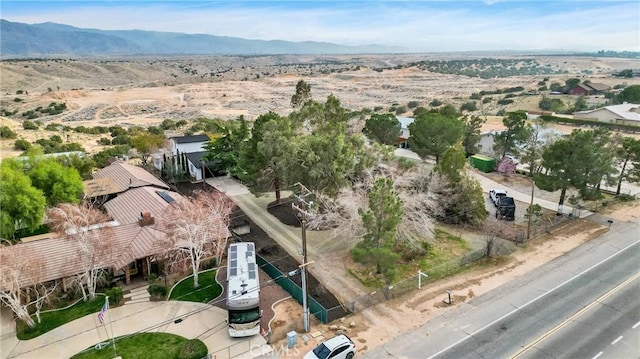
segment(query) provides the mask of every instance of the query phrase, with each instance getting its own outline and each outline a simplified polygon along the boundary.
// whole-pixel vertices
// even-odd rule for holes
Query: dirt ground
[[[290,100],[298,80],[303,79],[311,85],[313,98],[321,102],[333,93],[347,109],[357,110],[382,106],[385,111],[394,106],[416,101],[425,106],[435,98],[459,107],[474,92],[517,86],[535,90],[543,76],[521,76],[487,79],[431,73],[414,67],[394,69],[394,65],[427,59],[425,55],[366,56],[336,56],[326,58],[310,56],[189,58],[171,59],[131,59],[124,61],[44,60],[0,61],[0,100],[2,108],[23,111],[54,102],[65,102],[69,110],[59,115],[40,118],[45,124],[51,122],[72,126],[157,125],[164,119],[192,120],[202,116],[230,119],[242,115],[250,121],[270,110],[285,115],[292,110]],[[453,288],[455,302],[460,303],[495,288],[568,251],[607,229],[591,222],[576,219],[576,227],[559,229],[552,237],[536,239],[499,266],[487,267],[431,284],[409,295],[357,313],[338,322],[357,344],[359,351],[365,351],[419,325],[451,308],[441,304],[446,289]],[[563,81],[575,76],[612,86],[623,83],[640,85],[640,78],[624,80],[611,77],[609,73],[636,66],[635,60],[553,56],[537,58],[541,64],[567,69],[568,74],[549,76],[549,83]],[[335,306],[369,291],[346,271],[352,258],[343,251],[329,251],[310,270],[313,277],[326,284],[326,292],[333,293]],[[271,321],[272,341],[282,349],[286,332],[302,328],[301,307],[281,292],[267,291],[264,296],[274,302],[281,300],[275,307],[276,316]],[[45,131],[26,131],[22,129],[22,118],[18,115],[12,118],[0,117],[0,122],[31,142],[58,133],[65,141],[81,143],[91,154],[105,148],[96,142],[101,136]],[[306,342],[300,338],[298,348],[283,357],[298,358],[324,338],[333,337],[335,330],[312,319],[312,329]],[[482,131],[503,129],[502,118],[493,116],[498,109],[492,101],[472,114],[488,117]],[[260,235],[250,240],[263,241],[260,248],[273,256],[268,259],[282,264],[285,271],[297,267]],[[521,96],[504,110],[537,110],[538,96]],[[607,215],[618,220],[638,220],[638,204],[630,209],[611,207]],[[13,149],[14,140],[2,139],[0,143],[0,157],[18,156],[20,152]],[[568,133],[575,128],[558,125],[561,131]],[[29,92],[21,95],[15,94],[19,90]]]
[[[270,110],[285,115],[292,111],[290,100],[298,80],[303,79],[311,85],[313,98],[322,102],[330,94],[335,95],[346,108],[354,110],[381,107],[386,111],[414,101],[426,107],[433,98],[458,106],[467,101],[472,93],[522,85],[528,90],[535,90],[543,76],[521,76],[487,79],[432,73],[415,67],[393,68],[398,64],[429,59],[428,55],[379,56],[296,57],[274,57],[262,56],[241,58],[231,57],[160,59],[131,59],[122,61],[88,60],[32,60],[0,62],[0,108],[20,112],[10,118],[0,117],[2,124],[8,126],[30,142],[57,134],[67,141],[81,143],[90,154],[103,149],[96,141],[101,137],[74,133],[57,133],[49,131],[24,131],[21,126],[22,118],[19,113],[55,102],[66,102],[68,110],[58,115],[37,118],[45,123],[53,122],[71,126],[158,125],[163,119],[192,120],[203,116],[230,119],[241,115],[250,121]],[[547,76],[550,82],[561,82],[573,76],[613,86],[624,82],[609,75],[613,72],[634,67],[633,60],[571,57],[538,57],[539,64],[565,68],[569,74]],[[480,106],[473,114],[488,117],[482,131],[503,129],[500,117],[492,116],[499,108],[494,101]],[[535,110],[540,96],[517,96],[514,103],[502,108],[508,111],[520,109]],[[20,155],[13,147],[14,140],[0,140],[0,149],[3,157]],[[628,84],[640,84],[640,77],[624,80]],[[573,127],[557,126],[562,132],[570,132]],[[406,116],[411,116],[411,110],[407,108]],[[182,71],[188,68],[197,72]]]

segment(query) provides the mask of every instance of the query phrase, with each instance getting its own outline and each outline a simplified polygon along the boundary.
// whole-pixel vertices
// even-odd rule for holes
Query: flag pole
[[[106,300],[107,310],[109,316],[109,320],[111,329],[111,334],[114,352],[114,358],[117,358],[117,353],[116,349],[115,340],[112,323],[111,314],[108,298],[109,300],[109,298],[107,295],[105,299]]]

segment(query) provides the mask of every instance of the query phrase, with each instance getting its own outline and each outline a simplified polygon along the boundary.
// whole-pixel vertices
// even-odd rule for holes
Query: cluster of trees
[[[79,166],[81,170],[86,171],[85,161],[77,156],[53,158],[46,158],[33,152],[27,160],[9,159],[4,159],[0,166],[0,186],[2,190],[0,194],[0,236],[5,239],[14,240],[17,229],[35,230],[41,225],[46,207],[56,205],[60,203],[79,203],[83,190],[83,182],[79,171],[75,166]]]
[[[525,112],[510,112],[502,121],[507,129],[494,137],[494,150],[498,158],[504,158],[507,154],[519,156],[529,169],[529,175],[533,177],[537,188],[549,191],[560,190],[559,211],[561,211],[567,190],[574,187],[579,193],[579,199],[588,200],[601,197],[599,189],[601,183],[617,184],[616,194],[620,194],[622,180],[640,183],[640,140],[630,137],[615,135],[603,128],[591,130],[574,130],[569,136],[561,137],[545,130],[548,125],[542,118],[528,124]]]
[[[550,191],[560,190],[559,212],[564,204],[566,193],[569,188],[575,188],[580,195],[574,201],[597,199],[601,197],[599,189],[602,182],[612,185],[617,184],[616,194],[620,194],[622,180],[640,182],[640,141],[630,137],[613,136],[609,131],[602,129],[594,130],[575,130],[568,136],[558,139],[542,150],[541,155],[540,171],[534,174],[534,180],[538,188]]]
[[[486,79],[491,78],[529,75],[550,74],[561,74],[567,72],[562,70],[555,70],[551,67],[547,66],[543,66],[535,60],[529,59],[505,59],[483,58],[484,59],[462,60],[441,60],[423,61],[409,64],[408,66],[415,66],[432,72],[448,74],[463,75],[471,77],[478,77]]]

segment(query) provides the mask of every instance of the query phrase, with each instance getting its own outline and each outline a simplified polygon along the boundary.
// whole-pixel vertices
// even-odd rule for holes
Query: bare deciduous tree
[[[195,197],[189,200],[185,199],[175,202],[168,209],[165,217],[167,229],[167,237],[172,248],[169,254],[169,268],[183,267],[188,261],[194,274],[194,288],[198,286],[198,273],[201,260],[209,256],[215,256],[218,264],[224,252],[229,234],[228,227],[230,214],[234,204],[221,194],[213,192],[198,192]]]
[[[77,253],[76,259],[79,263],[82,271],[77,275],[76,280],[80,287],[85,301],[89,298],[94,299],[98,282],[105,268],[109,266],[114,252],[109,242],[113,228],[109,217],[99,210],[84,203],[78,204],[69,204],[65,203],[47,210],[48,226],[67,240],[76,243]]]
[[[441,176],[422,169],[415,171],[406,172],[401,175],[396,175],[397,170],[390,166],[379,166],[361,178],[352,188],[342,189],[336,199],[318,195],[316,201],[320,203],[321,210],[314,213],[308,224],[308,229],[317,230],[333,228],[333,237],[355,242],[359,241],[364,233],[362,220],[358,212],[359,208],[367,209],[367,194],[376,178],[383,177],[391,177],[395,179],[394,185],[404,203],[403,210],[404,214],[402,222],[398,227],[398,242],[409,247],[419,247],[421,242],[433,240],[434,218],[444,215],[444,206],[439,202],[448,198],[446,180]]]
[[[43,305],[55,291],[57,284],[49,285],[40,282],[43,274],[43,263],[41,258],[36,257],[32,254],[25,253],[17,244],[9,251],[7,247],[3,252],[0,252],[0,301],[12,310],[18,319],[22,320],[30,327],[35,326],[35,322],[29,313],[29,306],[35,306],[38,323],[40,323],[40,311]]]

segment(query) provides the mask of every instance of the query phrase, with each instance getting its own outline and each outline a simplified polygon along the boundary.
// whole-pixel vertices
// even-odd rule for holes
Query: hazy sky
[[[576,50],[581,51],[610,50],[640,51],[640,1],[579,1],[575,0],[557,1],[540,0],[536,1],[501,0],[471,1],[279,1],[141,1],[20,1],[1,0],[0,15],[5,20],[29,23],[54,22],[80,27],[113,30],[133,29],[207,34],[265,40],[312,41],[323,41],[347,45],[380,44],[402,46],[408,51],[532,50],[541,49]]]

